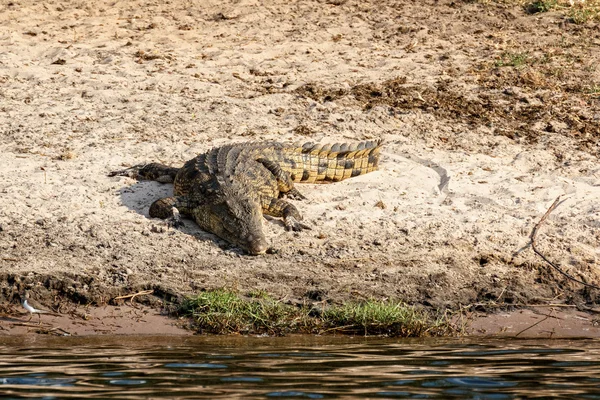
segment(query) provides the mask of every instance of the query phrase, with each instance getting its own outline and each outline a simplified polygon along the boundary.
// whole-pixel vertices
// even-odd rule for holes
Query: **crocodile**
[[[214,148],[188,161],[180,168],[154,163],[139,165],[123,170],[111,172],[109,176],[123,175],[137,178],[174,183],[173,196],[159,199],[150,205],[149,213],[151,217],[169,220],[171,225],[182,225],[180,213],[192,219],[204,230],[220,237],[252,255],[264,254],[269,248],[262,228],[263,215],[283,218],[286,230],[297,231],[311,228],[303,222],[298,209],[285,198],[302,199],[306,198],[295,188],[294,183],[327,183],[340,181],[376,170],[379,162],[382,139],[347,144],[341,143],[325,145],[309,143],[293,145],[275,142],[230,144]]]

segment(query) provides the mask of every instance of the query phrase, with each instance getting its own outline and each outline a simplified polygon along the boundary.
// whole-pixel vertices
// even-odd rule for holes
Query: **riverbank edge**
[[[455,310],[441,310],[406,304],[399,301],[375,301],[349,302],[338,305],[313,304],[309,306],[285,304],[262,293],[256,293],[248,297],[228,290],[219,289],[200,293],[192,297],[181,297],[177,303],[160,300],[149,290],[118,296],[103,305],[82,305],[72,301],[62,301],[56,313],[29,315],[20,305],[13,302],[3,304],[0,316],[0,336],[9,336],[35,334],[63,336],[124,335],[196,335],[255,336],[260,335],[273,337],[299,334],[318,336],[329,335],[347,337],[468,337],[473,336],[519,338],[600,338],[600,315],[593,311],[583,311],[574,305],[562,304],[506,305],[497,304],[464,306]]]

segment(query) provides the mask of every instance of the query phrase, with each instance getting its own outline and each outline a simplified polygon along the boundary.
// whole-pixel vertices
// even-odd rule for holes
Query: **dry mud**
[[[538,233],[538,248],[574,278],[600,285],[600,125],[600,37],[598,23],[575,24],[559,12],[528,14],[521,7],[491,2],[453,1],[230,1],[98,2],[14,0],[0,6],[0,297],[15,305],[20,291],[28,288],[51,308],[66,302],[104,305],[116,296],[153,288],[154,295],[136,299],[153,305],[170,303],[201,290],[224,287],[247,293],[258,289],[286,302],[301,303],[393,298],[427,306],[459,308],[464,305],[566,303],[593,306],[600,292],[571,281],[552,269],[527,246],[532,228],[559,194],[565,197]],[[177,165],[214,146],[232,142],[277,141],[347,142],[384,137],[385,145],[379,171],[336,184],[298,186],[308,200],[294,202],[314,230],[288,234],[278,220],[264,219],[264,228],[276,253],[251,258],[188,221],[185,228],[174,230],[147,216],[150,202],[171,192],[171,185],[107,176],[110,171],[139,163],[157,161]]]

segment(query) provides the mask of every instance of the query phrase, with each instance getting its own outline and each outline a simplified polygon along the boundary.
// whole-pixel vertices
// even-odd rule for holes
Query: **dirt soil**
[[[105,305],[117,296],[152,289],[154,293],[135,299],[154,307],[166,307],[199,290],[225,287],[243,292],[264,291],[285,302],[301,303],[393,298],[424,306],[494,310],[497,305],[560,303],[593,306],[600,301],[600,291],[573,282],[551,268],[529,246],[531,230],[558,195],[566,195],[541,228],[537,238],[539,250],[575,278],[600,286],[600,25],[596,22],[574,23],[562,10],[533,14],[510,2],[377,0],[263,1],[55,1],[14,0],[0,4],[0,300],[16,306],[20,292],[27,289],[48,307],[56,309],[63,303]],[[214,146],[232,142],[265,141],[349,142],[384,137],[385,143],[379,171],[331,185],[298,185],[307,200],[294,202],[314,230],[288,234],[276,219],[264,219],[264,229],[276,253],[251,258],[188,221],[183,229],[169,229],[164,222],[147,217],[150,203],[172,192],[172,185],[107,176],[110,171],[153,160],[177,166]]]

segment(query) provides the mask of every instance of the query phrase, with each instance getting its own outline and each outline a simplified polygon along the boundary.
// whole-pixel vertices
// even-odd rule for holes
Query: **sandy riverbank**
[[[188,319],[169,317],[158,309],[137,304],[124,304],[120,306],[88,307],[75,307],[60,315],[43,315],[39,320],[36,315],[31,319],[19,309],[15,307],[0,316],[0,336],[39,334],[57,336],[122,335],[134,335],[143,336],[148,335],[187,336],[195,334]],[[570,308],[553,307],[532,308],[491,313],[483,312],[464,313],[455,319],[456,325],[462,327],[461,335],[514,338],[600,338],[600,319],[597,313],[590,314]],[[333,335],[330,330],[323,335]]]
[[[200,290],[224,287],[244,293],[261,290],[287,303],[396,298],[412,304],[455,309],[472,303],[596,305],[600,291],[584,287],[555,272],[528,247],[530,231],[559,194],[566,200],[551,214],[539,234],[539,249],[575,278],[598,285],[600,246],[600,109],[598,96],[600,40],[597,21],[572,22],[567,9],[532,15],[511,2],[413,1],[245,1],[97,2],[92,5],[75,1],[36,2],[25,0],[0,4],[0,297],[6,305],[17,306],[19,293],[27,289],[51,309],[65,303],[105,305],[118,296],[152,288],[154,294],[140,300],[154,309]],[[336,184],[298,186],[308,200],[295,202],[313,231],[286,233],[278,221],[264,220],[267,238],[278,253],[251,258],[190,222],[181,230],[167,229],[161,221],[147,218],[149,204],[173,190],[170,185],[106,176],[109,171],[152,160],[179,166],[198,153],[224,143],[262,140],[332,142],[372,139],[385,138],[381,170]]]

